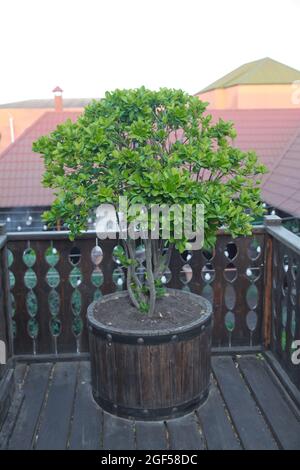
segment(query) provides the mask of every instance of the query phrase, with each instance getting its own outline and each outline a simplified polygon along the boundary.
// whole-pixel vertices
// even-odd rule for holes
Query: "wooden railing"
[[[300,238],[281,226],[281,218],[274,216],[267,217],[267,239],[266,243],[268,252],[269,268],[269,288],[266,293],[269,297],[266,303],[269,303],[270,313],[269,337],[266,346],[270,346],[272,351],[280,363],[293,381],[300,389],[300,365],[293,362],[293,354],[297,348],[295,346],[295,341],[300,341]]]
[[[8,263],[11,297],[13,302],[12,315],[12,324],[14,335],[14,351],[16,355],[78,353],[88,352],[88,346],[86,324],[86,311],[89,303],[100,296],[125,287],[126,272],[115,255],[117,240],[98,241],[94,233],[86,233],[72,243],[65,232],[11,233],[8,237]],[[263,303],[264,293],[264,242],[265,236],[263,227],[256,227],[252,236],[234,239],[220,231],[215,251],[195,251],[181,255],[175,251],[170,264],[170,270],[164,273],[162,278],[167,286],[187,290],[204,296],[213,302],[214,310],[213,347],[237,348],[254,348],[262,344]],[[139,275],[143,275],[143,257],[138,268]]]
[[[7,250],[6,243],[7,239],[4,228],[4,225],[0,225],[0,379],[2,378],[7,367],[6,366],[9,360],[12,356],[12,338],[10,316],[11,318],[9,285],[7,261]]]
[[[6,244],[7,238],[4,230],[4,226],[0,224],[0,430],[10,405],[14,390],[13,370],[12,355],[13,357],[12,341],[10,299],[10,291],[8,275],[7,258],[7,249]]]

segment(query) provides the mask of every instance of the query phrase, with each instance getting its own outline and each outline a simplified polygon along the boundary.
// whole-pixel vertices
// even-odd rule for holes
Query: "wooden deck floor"
[[[173,449],[177,450],[196,449],[300,449],[300,412],[263,358],[254,356],[246,356],[235,358],[225,357],[213,357],[213,373],[211,390],[208,400],[194,413],[184,417],[163,422],[145,422],[121,419],[102,411],[92,399],[90,383],[90,370],[88,362],[65,362],[34,364],[29,365],[19,364],[16,369],[16,391],[12,405],[0,433],[0,449],[105,449],[110,450],[123,449],[149,449],[154,450]]]

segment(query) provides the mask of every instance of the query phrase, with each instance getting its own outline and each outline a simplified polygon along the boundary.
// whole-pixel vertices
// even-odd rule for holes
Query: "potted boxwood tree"
[[[90,104],[75,124],[68,120],[48,136],[41,137],[34,145],[34,150],[43,155],[46,169],[43,184],[56,190],[56,198],[50,211],[45,214],[45,221],[54,224],[60,219],[67,225],[73,238],[86,228],[88,216],[101,204],[110,204],[117,209],[117,217],[124,217],[118,208],[120,196],[126,197],[128,206],[140,203],[139,224],[137,236],[144,234],[143,240],[136,241],[134,233],[121,238],[124,250],[118,253],[119,260],[127,270],[127,290],[105,296],[89,307],[88,315],[93,391],[94,397],[103,408],[116,414],[144,419],[159,419],[178,415],[192,410],[207,396],[210,372],[211,306],[207,300],[189,292],[164,288],[162,279],[169,263],[173,246],[181,252],[188,249],[189,238],[184,231],[178,230],[184,222],[171,211],[166,215],[159,212],[157,237],[152,239],[153,220],[146,209],[155,205],[166,207],[190,205],[191,227],[197,223],[197,204],[204,205],[204,246],[211,247],[215,244],[217,231],[222,225],[232,236],[251,235],[251,222],[262,213],[258,175],[266,170],[258,161],[254,152],[244,152],[231,145],[236,134],[232,123],[221,120],[214,124],[210,115],[205,112],[207,104],[180,90],[164,89],[152,91],[143,88],[132,90],[117,90]],[[162,228],[165,218],[169,223],[170,231],[166,241]],[[139,273],[142,258],[145,274]]]

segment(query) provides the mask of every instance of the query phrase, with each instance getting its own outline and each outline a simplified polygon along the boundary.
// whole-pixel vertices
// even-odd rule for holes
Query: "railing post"
[[[12,360],[13,348],[13,343],[11,319],[11,301],[9,287],[9,273],[7,259],[6,234],[5,225],[0,224],[0,288],[1,292],[0,315],[0,323],[1,357],[0,372],[0,429],[11,402],[14,389],[13,366]]]
[[[10,358],[13,356],[13,343],[12,320],[11,322],[12,317],[11,312],[12,314],[12,306],[11,302],[9,272],[7,250],[6,241],[3,248],[3,253],[2,260],[0,260],[1,266],[2,266],[3,276],[2,284],[3,288],[4,306],[5,318],[6,322],[7,342],[8,340],[7,349],[7,357]],[[5,237],[6,239],[6,228],[5,224],[0,224],[0,238]]]
[[[263,319],[263,344],[266,349],[270,348],[271,339],[272,317],[272,289],[273,267],[273,237],[266,232],[265,255],[264,263],[265,267],[265,276],[264,281],[265,287],[264,296]],[[283,220],[281,218],[275,215],[269,215],[264,217],[264,223],[265,227],[272,226],[279,226]]]

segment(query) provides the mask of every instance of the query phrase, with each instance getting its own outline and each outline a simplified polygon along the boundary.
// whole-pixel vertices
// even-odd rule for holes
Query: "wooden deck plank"
[[[62,450],[66,448],[74,399],[76,380],[77,375],[78,363],[70,362],[55,364],[53,376],[49,391],[47,402],[42,414],[41,421],[38,432],[36,448],[42,450],[55,449]]]
[[[24,392],[21,388],[15,392],[12,402],[5,420],[1,428],[0,433],[0,450],[7,450],[9,440],[15,428],[15,424],[21,408],[24,398]]]
[[[166,428],[164,422],[160,421],[154,422],[136,421],[136,445],[138,450],[164,450],[168,448],[167,441]]]
[[[238,358],[238,369],[231,358],[227,357],[213,357],[213,369],[219,385],[213,384],[207,401],[194,414],[167,421],[166,425],[162,422],[132,421],[116,417],[102,411],[92,399],[90,380],[90,367],[88,362],[60,362],[53,365],[40,363],[27,366],[23,364],[16,369],[16,391],[6,419],[0,433],[0,448],[24,449],[32,446],[41,449],[98,449],[102,447],[108,450],[164,450],[170,448],[175,450],[212,449],[265,449],[281,447],[287,449],[300,449],[300,423],[299,416],[291,406],[291,398],[285,400],[285,390],[274,378],[273,373],[268,364],[252,356]],[[50,372],[50,367],[54,367],[52,379]]]
[[[106,450],[135,450],[134,425],[134,421],[123,419],[109,414],[104,411],[103,436],[103,448]]]
[[[102,409],[97,405],[92,396],[90,372],[90,362],[81,362],[79,365],[79,374],[74,407],[74,411],[71,431],[69,448],[79,450],[95,450],[100,449],[102,425]]]
[[[196,419],[196,417],[194,414],[190,414],[183,417],[168,421],[167,422],[167,426],[169,434],[170,449],[175,450],[204,450],[204,443],[202,435],[200,433]]]
[[[215,374],[225,402],[228,408],[232,420],[245,449],[250,450],[262,450],[277,449],[278,447],[266,423],[257,408],[254,400],[230,357],[213,357],[212,362],[213,370]]]
[[[15,383],[18,388],[23,385],[24,380],[27,372],[27,368],[29,368],[29,367],[26,363],[22,363],[20,364],[16,364],[14,371],[14,375]]]
[[[197,412],[201,423],[208,450],[238,450],[242,449],[234,432],[231,424],[225,412],[225,405],[216,386],[212,384],[208,399],[203,405],[198,408]]]
[[[300,449],[300,423],[297,419],[278,389],[275,385],[262,362],[254,357],[241,357],[238,361],[239,365],[246,380],[259,405],[262,409],[265,416],[274,434],[281,445],[285,449],[293,450]]]
[[[34,435],[38,419],[44,400],[48,384],[50,371],[51,371],[51,364],[32,364],[29,368],[25,381],[23,389],[24,391],[24,400],[17,419],[14,431],[9,442],[8,449],[23,450],[32,448]]]

